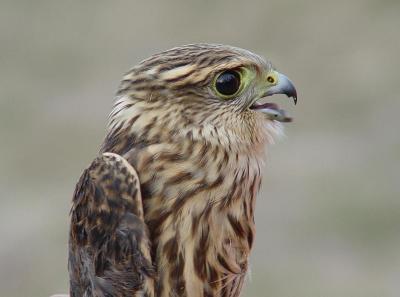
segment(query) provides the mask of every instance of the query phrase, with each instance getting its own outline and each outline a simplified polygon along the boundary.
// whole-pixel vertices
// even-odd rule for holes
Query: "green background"
[[[280,71],[288,75],[298,88],[299,102],[295,109],[285,97],[275,97],[295,117],[295,122],[286,125],[286,136],[270,149],[261,193],[258,198],[256,215],[257,233],[255,248],[251,258],[251,273],[243,296],[250,297],[400,297],[400,102],[399,97],[400,1],[345,0],[325,1],[132,1],[1,1],[0,6],[0,252],[0,295],[5,297],[44,296],[67,291],[67,247],[68,215],[73,188],[82,171],[96,155],[105,132],[106,121],[118,83],[124,72],[152,53],[178,45],[195,42],[225,43],[249,49],[269,58]]]

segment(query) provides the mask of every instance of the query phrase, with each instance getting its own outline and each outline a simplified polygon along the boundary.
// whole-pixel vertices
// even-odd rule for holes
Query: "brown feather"
[[[110,118],[108,132],[101,149],[102,154],[83,174],[77,186],[73,200],[70,247],[71,296],[143,296],[238,297],[243,285],[248,265],[248,259],[254,236],[254,203],[261,181],[261,169],[266,147],[280,128],[280,124],[244,107],[241,100],[221,100],[210,91],[210,86],[216,74],[224,69],[251,68],[258,75],[273,68],[270,63],[248,51],[227,46],[200,44],[176,48],[154,55],[129,71],[122,80]],[[152,265],[156,268],[154,283]]]

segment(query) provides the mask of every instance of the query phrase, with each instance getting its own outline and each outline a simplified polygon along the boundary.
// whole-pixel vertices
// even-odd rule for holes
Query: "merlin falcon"
[[[282,131],[282,123],[292,120],[276,103],[265,102],[266,97],[276,94],[285,94],[296,103],[297,95],[295,87],[287,77],[276,70],[270,62],[250,51],[230,46],[211,44],[191,44],[158,53],[143,61],[126,73],[118,89],[109,119],[107,133],[98,155],[82,175],[76,187],[73,198],[69,242],[70,297],[112,297],[132,296],[155,297],[239,297],[248,268],[248,259],[253,243],[255,230],[254,215],[256,197],[260,187],[263,164],[267,148]]]

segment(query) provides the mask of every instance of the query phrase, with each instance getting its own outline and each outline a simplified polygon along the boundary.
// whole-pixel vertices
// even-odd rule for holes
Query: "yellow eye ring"
[[[275,83],[275,78],[273,76],[269,75],[268,77],[267,75],[267,81],[270,83]]]

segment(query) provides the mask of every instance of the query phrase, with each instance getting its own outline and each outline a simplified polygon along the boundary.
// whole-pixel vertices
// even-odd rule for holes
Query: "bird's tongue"
[[[264,108],[275,110],[279,110],[279,108],[277,104],[268,102],[266,103],[260,104],[254,103],[256,104],[253,104],[251,108],[254,109],[266,109]]]

